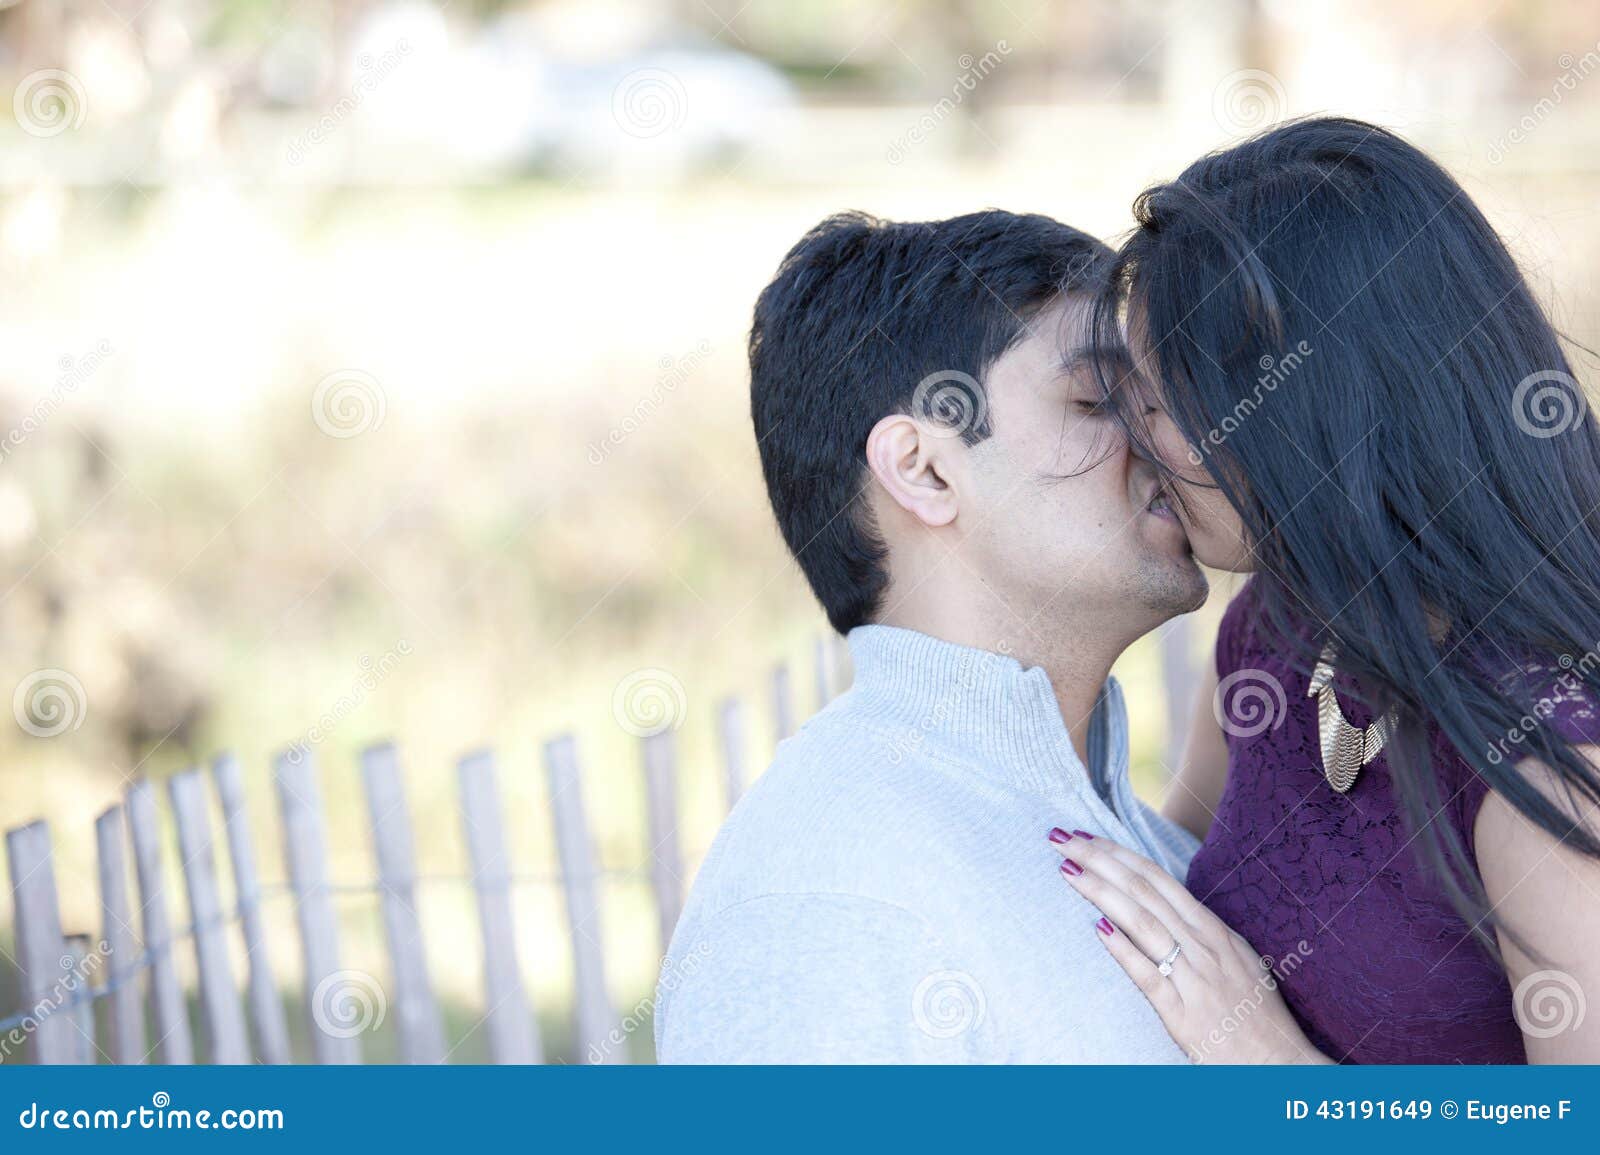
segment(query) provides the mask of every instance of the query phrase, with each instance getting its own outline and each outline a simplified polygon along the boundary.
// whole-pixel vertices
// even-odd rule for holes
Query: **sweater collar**
[[[1088,768],[1076,754],[1047,673],[1041,667],[1026,668],[1006,654],[962,646],[907,629],[869,624],[850,631],[848,640],[855,671],[852,692],[857,704],[890,727],[905,757],[921,751],[937,751],[955,757],[1011,787],[1036,794],[1085,789],[1109,798],[1126,788],[1128,771],[1127,722],[1122,694],[1115,679],[1108,679],[1097,699],[1087,734]]]

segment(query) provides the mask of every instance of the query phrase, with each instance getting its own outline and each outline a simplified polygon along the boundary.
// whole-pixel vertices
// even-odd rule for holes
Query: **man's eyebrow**
[[[1063,353],[1061,364],[1063,372],[1073,375],[1085,370],[1108,370],[1107,376],[1119,384],[1138,372],[1132,355],[1125,348],[1105,349],[1085,345]]]
[[[1081,346],[1064,353],[1061,362],[1061,367],[1065,372],[1072,373],[1082,369],[1093,367],[1100,358],[1096,354],[1089,346]]]

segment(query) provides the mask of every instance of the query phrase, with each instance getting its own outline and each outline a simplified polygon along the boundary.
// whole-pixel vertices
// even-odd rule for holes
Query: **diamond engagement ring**
[[[1171,975],[1174,963],[1182,953],[1181,946],[1175,943],[1174,948],[1158,963],[1158,971],[1162,976],[1167,977]]]

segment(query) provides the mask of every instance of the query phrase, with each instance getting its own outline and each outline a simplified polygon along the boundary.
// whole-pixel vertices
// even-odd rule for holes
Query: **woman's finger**
[[[1153,957],[1159,959],[1169,952],[1174,941],[1190,954],[1191,961],[1200,963],[1203,968],[1215,964],[1217,949],[1183,919],[1154,880],[1144,873],[1131,868],[1130,864],[1115,852],[1118,848],[1114,842],[1079,836],[1070,845],[1073,852],[1064,855],[1064,862],[1071,862],[1073,867],[1063,866],[1063,873],[1071,878],[1075,867],[1081,866],[1085,871],[1101,877],[1155,916],[1172,934],[1172,939]]]
[[[1198,929],[1203,921],[1199,914],[1211,915],[1210,911],[1176,878],[1157,862],[1115,841],[1078,830],[1062,830],[1057,827],[1050,834],[1050,842],[1062,856],[1071,856],[1081,862],[1085,856],[1109,856],[1152,885],[1181,920]],[[1219,947],[1219,942],[1207,942],[1214,947]]]
[[[1195,944],[1183,942],[1170,923],[1170,907],[1166,917],[1127,892],[1102,873],[1105,863],[1102,858],[1094,871],[1081,867],[1070,857],[1062,865],[1062,877],[1087,900],[1098,908],[1143,954],[1152,967],[1170,954],[1175,945],[1191,953]],[[1191,957],[1175,963],[1171,977],[1181,996],[1187,997],[1192,984],[1203,983],[1192,952]]]
[[[1187,890],[1184,884],[1152,860],[1110,839],[1096,837],[1080,831],[1064,832],[1058,829],[1051,831],[1050,840],[1059,853],[1083,864],[1101,861],[1103,872],[1132,894],[1142,894],[1146,885],[1157,894],[1169,910],[1173,925],[1180,930],[1180,939],[1197,942],[1207,947],[1212,955],[1219,956],[1227,946],[1228,928]]]
[[[1137,946],[1108,919],[1103,916],[1096,925],[1096,933],[1109,953],[1149,1001],[1171,1033],[1177,1015],[1182,1009],[1182,999],[1175,985],[1162,975],[1141,949]]]

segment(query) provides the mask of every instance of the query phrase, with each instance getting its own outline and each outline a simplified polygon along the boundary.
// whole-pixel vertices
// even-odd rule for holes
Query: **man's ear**
[[[883,418],[874,426],[866,441],[866,463],[873,476],[895,502],[927,527],[947,526],[958,514],[958,497],[951,483],[948,454],[964,444],[958,439],[934,437],[907,414],[892,414]]]

